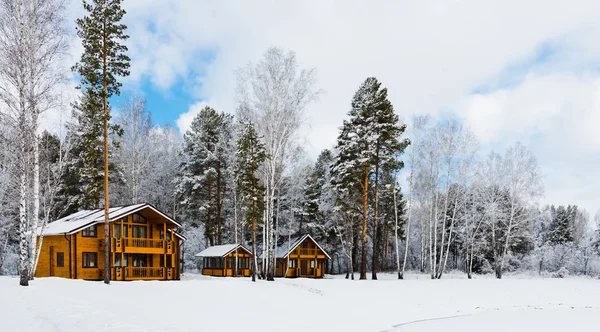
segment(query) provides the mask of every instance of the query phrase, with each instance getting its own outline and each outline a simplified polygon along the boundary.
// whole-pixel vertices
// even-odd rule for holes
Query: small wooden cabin
[[[325,250],[308,234],[296,238],[293,238],[278,246],[276,259],[277,259],[275,274],[276,277],[293,277],[316,278],[323,278],[327,259],[331,259]]]
[[[180,276],[180,248],[184,237],[175,231],[180,226],[177,222],[149,204],[137,204],[121,207],[110,207],[109,216],[111,280],[178,280]],[[105,251],[104,242],[104,208],[93,210],[83,210],[48,224],[43,231],[42,245],[36,270],[35,277],[59,277],[75,279],[103,280]]]
[[[247,277],[251,275],[251,265],[252,253],[241,244],[227,244],[209,247],[194,256],[202,258],[202,274],[210,276],[242,276]],[[235,272],[236,256],[238,261],[238,273]]]

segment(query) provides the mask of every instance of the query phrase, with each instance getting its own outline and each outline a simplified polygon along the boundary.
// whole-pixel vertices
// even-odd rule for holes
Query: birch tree
[[[258,63],[239,70],[237,78],[237,93],[239,106],[237,111],[238,119],[242,121],[252,121],[256,127],[256,131],[264,140],[266,152],[270,157],[261,169],[261,177],[265,185],[266,195],[266,204],[264,229],[266,254],[266,264],[265,269],[268,280],[273,280],[275,266],[274,247],[274,204],[276,193],[280,190],[290,159],[290,153],[298,143],[298,132],[305,120],[304,115],[306,107],[317,98],[319,91],[315,90],[316,76],[316,69],[305,69],[299,70],[295,52],[285,52],[281,49],[273,47],[267,50],[262,58]]]
[[[32,272],[35,267],[36,235],[39,221],[40,207],[38,124],[39,114],[52,107],[56,92],[55,86],[61,82],[60,62],[65,53],[66,47],[64,24],[64,2],[59,0],[44,1],[38,0],[1,0],[0,8],[0,98],[5,104],[16,121],[19,132],[20,208],[20,285],[28,286],[26,279],[33,278]],[[29,223],[26,211],[28,183],[33,185],[32,201],[33,209]],[[32,178],[28,180],[28,165],[31,161],[33,165]],[[27,230],[32,230],[27,237]]]

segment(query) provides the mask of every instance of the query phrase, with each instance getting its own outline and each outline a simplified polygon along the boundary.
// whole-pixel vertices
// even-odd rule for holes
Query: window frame
[[[56,267],[64,267],[64,252],[57,252],[56,255]]]
[[[96,252],[82,252],[82,268],[98,268],[98,253]],[[93,266],[89,266],[91,262],[93,262]],[[93,260],[90,260],[90,256],[93,257]]]
[[[82,229],[81,233],[82,237],[95,238],[97,238],[98,233],[96,224],[92,225],[83,229]],[[94,233],[93,234],[93,235],[90,234]]]

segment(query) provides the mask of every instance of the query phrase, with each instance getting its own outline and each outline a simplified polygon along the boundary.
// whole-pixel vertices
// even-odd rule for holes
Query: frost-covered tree
[[[204,224],[205,236],[211,245],[222,244],[223,206],[224,194],[226,190],[227,176],[231,173],[228,155],[231,151],[232,142],[233,118],[230,114],[220,113],[209,107],[204,107],[194,119],[189,130],[185,133],[184,160],[182,164],[178,181],[178,193],[183,198],[182,203],[189,212]]]
[[[237,80],[237,91],[239,106],[237,114],[240,121],[251,121],[256,127],[256,131],[264,140],[266,152],[270,157],[261,169],[261,176],[266,188],[265,241],[263,246],[264,254],[267,258],[265,262],[267,278],[272,281],[275,268],[274,248],[275,244],[274,224],[275,216],[275,201],[289,167],[293,162],[293,153],[298,147],[298,136],[299,130],[304,122],[304,113],[307,105],[317,98],[319,91],[315,90],[316,76],[316,69],[305,69],[299,70],[295,52],[285,52],[281,49],[273,47],[267,50],[262,59],[258,63],[239,70]]]
[[[36,231],[39,223],[40,205],[38,123],[40,114],[54,106],[55,97],[57,93],[56,86],[63,78],[60,68],[61,61],[67,48],[64,25],[64,2],[60,0],[1,0],[0,5],[0,100],[4,103],[18,130],[19,149],[20,191],[19,199],[20,205],[19,219],[20,245],[20,285],[28,286],[26,279],[33,279],[32,271],[35,269]],[[28,185],[32,185],[32,213],[27,213]],[[28,169],[31,163],[32,169],[29,174]]]
[[[252,251],[254,259],[252,265],[252,281],[256,281],[257,257],[256,228],[262,217],[265,208],[264,197],[264,187],[260,182],[258,175],[258,171],[267,158],[265,147],[251,122],[243,122],[241,125],[241,132],[238,137],[237,144],[235,171],[237,196],[241,202],[243,212],[247,221],[252,227]]]

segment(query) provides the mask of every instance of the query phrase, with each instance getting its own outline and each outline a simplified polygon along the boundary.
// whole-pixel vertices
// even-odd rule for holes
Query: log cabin
[[[298,237],[289,239],[277,248],[276,261],[275,277],[288,277],[321,278],[324,276],[326,261],[331,258],[327,253],[309,234]]]
[[[252,252],[240,244],[227,244],[209,247],[194,256],[202,258],[202,275],[213,276],[240,276],[247,277],[251,275],[251,266]],[[236,256],[238,261],[238,272],[235,271],[235,264]]]
[[[171,218],[150,204],[143,203],[133,205],[109,208],[109,217],[111,280],[178,280],[180,276],[180,248],[185,238],[176,231],[181,225]],[[41,249],[34,277],[58,277],[91,280],[103,280],[105,251],[104,246],[104,208],[80,211],[50,223],[42,230],[38,230],[38,234],[43,234],[43,237],[38,236],[38,243],[41,239]]]

